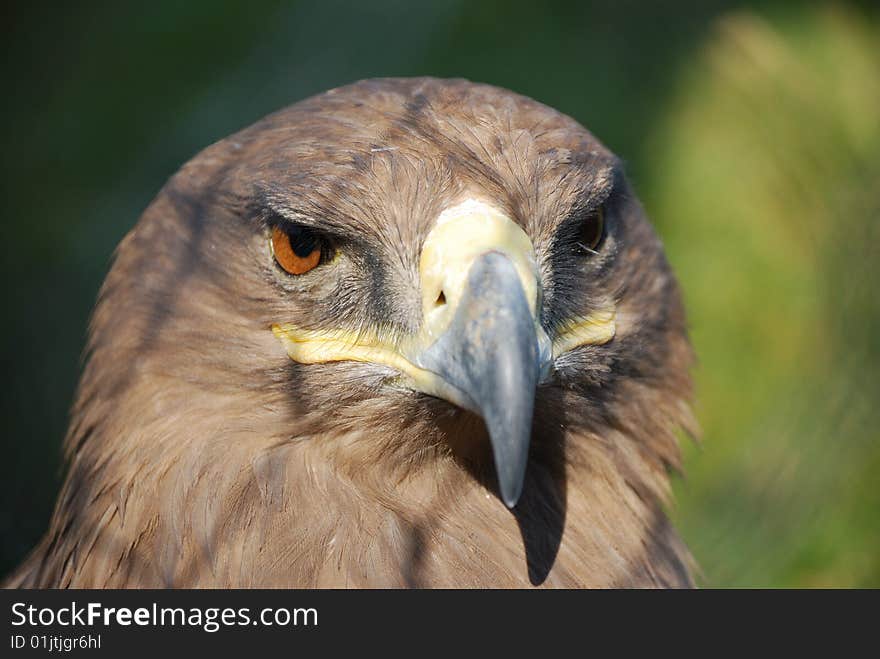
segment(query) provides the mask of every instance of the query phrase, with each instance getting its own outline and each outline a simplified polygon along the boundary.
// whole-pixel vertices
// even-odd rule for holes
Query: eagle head
[[[119,248],[94,312],[84,368],[67,438],[69,470],[48,535],[17,577],[25,585],[680,585],[689,583],[686,553],[662,512],[670,469],[680,463],[675,428],[693,426],[688,409],[691,355],[679,291],[662,248],[625,178],[619,160],[576,121],[539,103],[501,89],[458,80],[388,79],[359,82],[297,103],[204,150],[170,179]]]

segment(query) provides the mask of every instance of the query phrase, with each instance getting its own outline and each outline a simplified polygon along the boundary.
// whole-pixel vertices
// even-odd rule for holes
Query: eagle
[[[456,79],[414,78],[364,80],[300,101],[201,151],[168,181],[118,247],[94,308],[65,444],[66,474],[45,536],[4,584],[13,587],[359,587],[374,588],[687,587],[693,585],[694,562],[669,519],[670,479],[681,467],[679,437],[697,432],[690,405],[692,352],[680,290],[656,235],[623,172],[621,161],[574,119],[531,99],[500,88]]]

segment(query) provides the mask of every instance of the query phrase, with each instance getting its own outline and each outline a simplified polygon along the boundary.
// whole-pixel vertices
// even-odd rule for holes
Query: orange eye
[[[294,275],[300,275],[308,272],[318,266],[321,260],[322,252],[321,239],[306,227],[294,227],[289,230],[285,230],[279,227],[273,227],[271,231],[271,247],[276,262],[288,273]]]

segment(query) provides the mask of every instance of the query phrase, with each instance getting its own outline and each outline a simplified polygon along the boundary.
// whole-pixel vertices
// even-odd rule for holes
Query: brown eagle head
[[[120,246],[94,312],[84,369],[67,439],[69,469],[49,533],[11,582],[26,585],[377,585],[510,586],[683,585],[689,583],[686,553],[662,512],[670,468],[679,465],[675,428],[692,426],[687,405],[691,356],[679,292],[658,240],[622,173],[620,162],[577,122],[537,102],[494,87],[449,79],[368,80],[302,101],[201,152],[168,182]]]

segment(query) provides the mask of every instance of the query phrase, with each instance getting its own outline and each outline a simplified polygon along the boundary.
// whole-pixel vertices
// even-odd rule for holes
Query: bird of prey
[[[675,587],[692,585],[691,558],[666,515],[670,474],[680,467],[679,429],[692,432],[690,367],[693,361],[679,289],[657,238],[612,153],[574,120],[540,103],[505,90],[468,81],[420,78],[366,80],[301,101],[204,150],[170,179],[119,246],[93,312],[83,369],[65,442],[67,471],[47,533],[6,585],[32,587]]]

